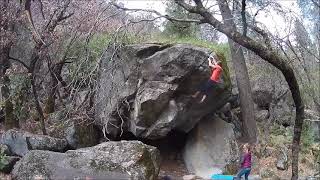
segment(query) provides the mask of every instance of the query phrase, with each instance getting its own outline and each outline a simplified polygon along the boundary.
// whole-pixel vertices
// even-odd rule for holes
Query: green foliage
[[[311,146],[315,143],[310,121],[304,121],[302,132],[301,139],[301,145],[302,151],[306,151],[310,149]]]
[[[293,133],[293,129],[289,127],[287,128],[283,127],[283,126],[276,123],[274,123],[270,128],[270,137],[269,139],[271,146],[276,147],[289,146],[292,142]]]
[[[102,56],[103,52],[107,45],[110,41],[111,37],[107,34],[103,34],[99,35],[95,35],[87,41],[84,39],[79,39],[72,47],[69,52],[69,56],[76,58],[73,63],[67,65],[69,72],[68,77],[68,81],[72,83],[72,84],[76,89],[90,86],[92,83],[92,79],[95,78],[97,70],[99,58]]]
[[[292,140],[293,134],[293,129],[291,128],[284,128],[283,126],[276,124],[275,124],[271,126],[270,131],[270,141],[271,145],[275,146],[280,147],[283,145],[290,145]],[[311,124],[309,121],[305,121],[303,125],[303,127],[301,137],[301,149],[303,153],[307,153],[307,152],[314,144],[315,143],[311,126]]]
[[[4,149],[0,148],[0,170],[2,170],[8,163],[8,156],[4,153]]]
[[[196,24],[192,23],[180,22],[176,22],[166,21],[164,25],[164,34],[171,37],[177,37],[181,38],[182,37],[186,37],[195,36],[198,31],[199,31],[199,27]],[[167,2],[166,14],[167,14],[172,17],[174,17],[178,19],[192,19],[196,17],[198,15],[192,14],[191,14],[185,10],[185,9],[178,5],[173,1],[168,1],[170,2]]]

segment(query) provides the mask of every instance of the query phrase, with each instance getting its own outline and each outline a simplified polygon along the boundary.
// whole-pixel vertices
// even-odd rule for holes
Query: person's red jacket
[[[209,78],[212,80],[216,82],[218,82],[221,74],[222,72],[222,70],[221,65],[220,67],[217,63],[213,68],[211,77]]]

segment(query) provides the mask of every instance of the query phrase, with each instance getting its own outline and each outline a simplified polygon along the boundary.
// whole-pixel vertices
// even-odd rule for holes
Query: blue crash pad
[[[226,175],[214,174],[216,175],[212,175],[211,178],[213,180],[233,180],[234,176],[230,175]]]

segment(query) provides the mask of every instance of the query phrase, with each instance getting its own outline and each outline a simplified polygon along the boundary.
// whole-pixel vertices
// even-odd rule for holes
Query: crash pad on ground
[[[211,176],[211,179],[214,180],[233,180],[234,176],[230,175],[225,175],[215,174]]]

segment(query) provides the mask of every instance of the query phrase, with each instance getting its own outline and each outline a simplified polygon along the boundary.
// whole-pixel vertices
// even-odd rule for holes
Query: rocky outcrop
[[[34,149],[40,150],[61,151],[65,150],[67,144],[66,140],[62,139],[54,138],[49,136],[41,135],[37,135],[26,132],[19,131],[13,130],[9,130],[3,134],[0,141],[2,145],[3,144],[7,145],[12,153],[12,154],[20,156],[24,156],[29,150],[36,150]]]
[[[201,121],[192,131],[189,135],[187,140],[183,154],[184,160],[187,168],[191,172],[203,178],[210,178],[212,174],[220,174],[227,171],[227,166],[235,163],[238,158],[238,154],[239,150],[236,141],[232,125],[218,118],[208,118],[208,119]]]
[[[207,63],[207,59],[209,50],[184,44],[171,45],[151,44],[137,44],[123,47],[115,51],[109,48],[102,61],[99,82],[99,87],[95,98],[96,120],[97,124],[103,127],[106,133],[115,137],[126,131],[132,132],[135,136],[150,139],[158,139],[164,137],[172,130],[177,130],[188,132],[204,117],[218,109],[224,105],[230,95],[230,93],[223,84],[212,90],[210,96],[201,104],[198,103],[200,99],[194,99],[189,96],[196,92],[197,88],[208,80],[210,73]],[[227,67],[222,67],[225,69],[223,81],[227,84],[228,78]]]
[[[105,179],[124,180],[128,179],[137,180],[156,180],[159,170],[160,158],[159,160],[160,152],[154,147],[146,145],[138,141],[121,141],[119,142],[106,142],[93,147],[67,151],[66,153],[61,153],[46,151],[34,150],[29,152],[16,164],[12,173],[14,179],[33,179],[36,177],[40,177],[44,179]]]

